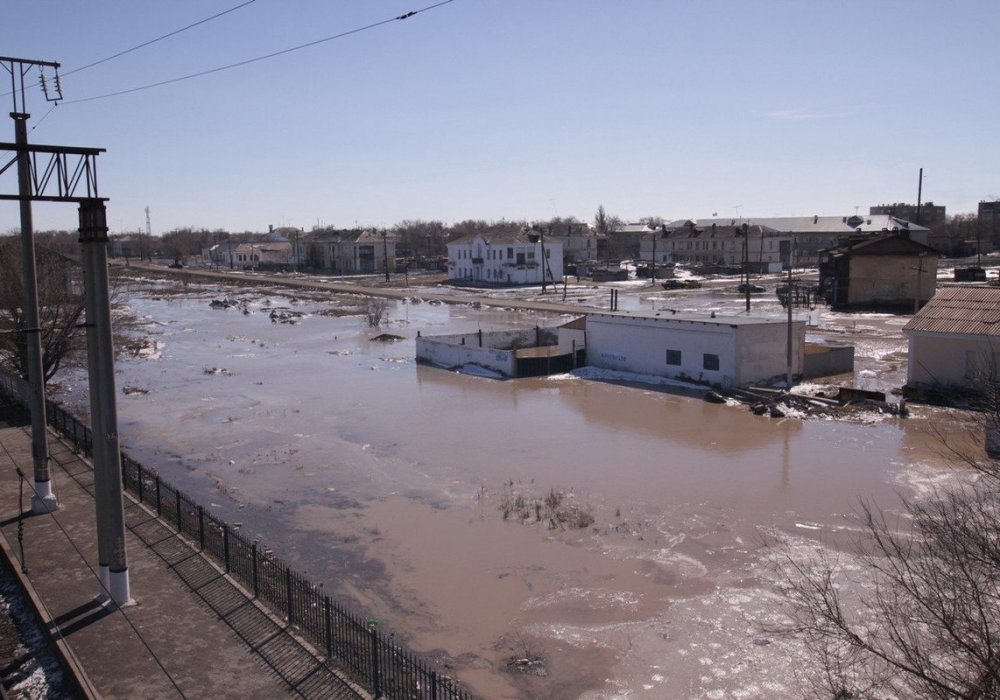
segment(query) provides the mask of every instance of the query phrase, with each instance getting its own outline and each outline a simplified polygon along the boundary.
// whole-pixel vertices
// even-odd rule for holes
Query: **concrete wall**
[[[881,304],[900,306],[912,305],[918,295],[917,281],[920,277],[919,298],[924,301],[929,300],[935,293],[936,283],[937,259],[931,255],[920,259],[916,256],[875,256],[853,255],[850,262],[850,281],[847,303],[852,305]],[[922,265],[923,271],[918,276],[918,269]]]
[[[813,344],[807,343],[803,359],[803,378],[813,378],[853,372],[854,366],[854,347],[849,345],[819,344]]]
[[[416,358],[418,362],[424,362],[445,368],[461,367],[467,364],[473,364],[499,373],[506,377],[514,376],[516,365],[515,352],[508,350],[501,350],[470,344],[467,339],[467,345],[455,344],[439,337],[433,339],[420,337],[416,339]]]
[[[532,328],[421,337],[416,338],[416,361],[447,368],[460,367],[466,364],[474,364],[500,373],[507,377],[516,377],[516,364],[515,349],[533,347],[539,344],[556,344],[558,337],[556,329]]]
[[[587,341],[588,364],[601,368],[730,386],[750,384],[782,376],[786,373],[786,325],[774,323],[746,325],[728,324],[722,319],[711,323],[663,318],[635,317],[592,314],[588,316]],[[797,321],[793,323],[793,374],[801,375],[805,328],[805,322]],[[704,369],[704,354],[718,355],[719,370]],[[667,350],[681,351],[680,365],[667,365]]]
[[[787,350],[788,330],[787,323],[743,325],[737,327],[738,353],[735,361],[736,385],[743,385],[764,381],[778,377],[786,376],[788,371],[788,354]],[[806,322],[792,320],[792,376],[801,376],[803,372]]]
[[[907,384],[946,385],[962,385],[1000,376],[1000,340],[981,336],[946,336],[908,332],[908,353]]]
[[[558,328],[558,344],[560,353],[571,353],[574,349],[579,350],[586,347],[586,331],[582,329],[566,328]]]

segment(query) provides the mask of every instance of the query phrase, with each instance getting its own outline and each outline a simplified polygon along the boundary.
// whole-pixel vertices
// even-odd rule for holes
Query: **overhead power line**
[[[408,19],[418,14],[429,11],[450,3],[455,0],[441,0],[441,1],[416,10],[410,11],[401,15],[342,32],[326,37],[263,55],[247,59],[234,63],[178,77],[123,90],[94,96],[64,101],[64,104],[75,104],[120,96],[184,81],[228,70],[277,57],[283,55],[373,29],[396,21]]]
[[[115,59],[183,32],[221,17],[251,4],[257,0],[246,0],[246,1],[216,14],[193,23],[158,37],[112,55],[75,69],[69,71],[63,74],[63,76],[71,75]]]
[[[193,23],[112,55],[66,72],[62,73],[62,77],[74,74],[115,59],[138,50],[206,23],[242,8],[257,1],[255,0],[246,0],[246,1],[216,14]],[[0,98],[10,94],[10,92],[0,93]],[[44,81],[44,74],[41,79]],[[59,76],[57,72],[57,81]]]

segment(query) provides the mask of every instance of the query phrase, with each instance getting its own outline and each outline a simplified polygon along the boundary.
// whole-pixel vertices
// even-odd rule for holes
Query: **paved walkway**
[[[186,541],[126,496],[127,545],[131,588],[136,605],[112,612],[97,603],[95,504],[91,494],[93,479],[92,467],[50,433],[53,484],[61,508],[52,515],[24,517],[23,549],[28,581],[44,607],[44,614],[71,658],[77,661],[93,694],[110,698],[268,698],[292,696],[339,699],[364,697],[338,677],[285,630],[283,623],[265,612]],[[0,537],[7,551],[20,556],[17,535],[20,506],[17,466],[26,474],[23,508],[30,511],[31,459],[30,432],[25,412],[0,400]]]

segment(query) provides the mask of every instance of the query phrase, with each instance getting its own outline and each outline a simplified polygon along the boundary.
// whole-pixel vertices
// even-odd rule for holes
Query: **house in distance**
[[[907,235],[891,234],[873,238],[851,239],[837,247],[821,251],[819,264],[820,290],[834,309],[873,310],[915,312],[935,295],[939,253],[934,249],[910,239]]]

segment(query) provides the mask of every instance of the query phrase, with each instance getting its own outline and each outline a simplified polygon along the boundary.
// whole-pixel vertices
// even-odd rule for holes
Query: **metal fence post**
[[[373,625],[370,629],[371,659],[373,692],[376,699],[382,697],[381,681],[380,674],[378,649],[379,641],[378,634],[376,629]]]
[[[156,502],[157,510],[157,515],[158,517],[162,515],[161,494],[161,487],[160,478],[158,474],[155,477]]]
[[[182,518],[181,495],[179,490],[175,490],[176,505],[177,529],[179,534],[183,534]]]
[[[140,504],[144,503],[143,469],[140,463],[136,463],[138,481],[137,490]],[[123,471],[125,468],[126,460],[123,460]]]
[[[292,573],[290,567],[286,566],[285,568],[286,588],[286,601],[287,613],[289,625],[293,624],[293,607],[292,584]]]
[[[258,563],[258,548],[256,540],[252,545],[251,552],[252,550],[252,581],[254,598],[259,597],[259,586]]]
[[[203,507],[200,505],[198,505],[199,531],[199,541],[200,549],[204,550],[205,546],[204,514]]]
[[[225,573],[230,574],[230,556],[229,533],[229,529],[227,524],[223,523],[223,537],[224,553]]]
[[[324,614],[325,636],[326,650],[328,659],[332,656],[332,636],[331,613],[331,602],[329,596],[325,594],[324,599]]]

